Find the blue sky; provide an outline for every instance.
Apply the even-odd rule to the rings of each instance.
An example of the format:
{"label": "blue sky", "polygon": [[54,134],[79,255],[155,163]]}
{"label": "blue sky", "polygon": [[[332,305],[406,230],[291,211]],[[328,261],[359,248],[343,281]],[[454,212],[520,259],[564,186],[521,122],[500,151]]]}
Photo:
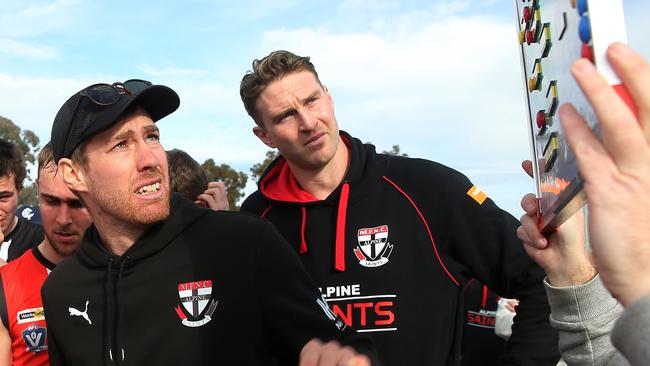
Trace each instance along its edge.
{"label": "blue sky", "polygon": [[[251,133],[253,124],[244,111],[238,95],[239,82],[253,60],[275,49],[287,49],[299,54],[311,56],[323,81],[333,93],[339,127],[385,151],[395,144],[411,156],[435,160],[461,170],[505,209],[519,217],[519,198],[533,189],[532,181],[523,174],[518,164],[529,155],[524,103],[512,0],[427,0],[423,1],[361,0],[320,1],[287,0],[238,2],[207,0],[179,1],[96,1],[82,0],[18,1],[0,0],[0,114],[37,133],[44,143],[49,139],[50,127],[57,110],[70,95],[89,84],[139,78],[173,87],[181,97],[181,109],[159,123],[165,148],[183,148],[201,162],[209,157],[249,173],[249,167],[263,159],[266,149]],[[650,40],[644,15],[650,13],[650,4],[643,0],[624,0],[629,43],[650,60]]]}

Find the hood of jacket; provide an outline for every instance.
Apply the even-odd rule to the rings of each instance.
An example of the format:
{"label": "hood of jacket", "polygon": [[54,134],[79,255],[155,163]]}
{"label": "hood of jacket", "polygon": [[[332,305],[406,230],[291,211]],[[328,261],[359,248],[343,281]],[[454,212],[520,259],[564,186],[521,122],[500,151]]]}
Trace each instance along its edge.
{"label": "hood of jacket", "polygon": [[120,266],[121,262],[128,258],[127,268],[136,264],[143,259],[155,254],[163,249],[168,245],[191,223],[197,220],[209,211],[207,209],[201,208],[189,200],[183,199],[181,195],[173,192],[170,202],[170,215],[164,220],[153,225],[139,238],[133,244],[121,257],[110,252],[104,245],[95,225],[91,225],[86,231],[81,245],[77,253],[81,263],[91,268],[105,268],[111,260],[113,265]]}
{"label": "hood of jacket", "polygon": [[[358,139],[351,136],[344,131],[340,131],[340,135],[349,152],[349,163],[347,171],[343,180],[335,190],[325,200],[319,200],[301,188],[294,176],[285,158],[281,155],[270,164],[260,178],[258,184],[259,191],[270,201],[277,204],[303,205],[331,203],[336,204],[342,187],[346,183],[351,187],[356,186],[363,180],[368,179],[372,164],[376,155],[375,148],[372,144],[364,144]],[[350,190],[351,197],[355,197],[362,192]]]}
{"label": "hood of jacket", "polygon": [[[364,144],[359,140],[352,137],[344,131],[340,131],[340,135],[349,152],[348,168],[344,178],[334,190],[324,200],[320,200],[301,188],[294,176],[285,158],[281,155],[273,161],[263,174],[258,183],[259,192],[274,205],[289,205],[301,210],[300,236],[301,240],[299,253],[303,254],[307,252],[308,246],[305,231],[307,220],[307,209],[312,206],[319,205],[329,205],[337,207],[336,229],[334,246],[335,258],[334,269],[340,271],[345,271],[345,232],[348,204],[355,201],[365,195],[372,194],[368,189],[374,185],[363,182],[379,178],[374,167],[377,162],[375,148],[372,144]],[[266,210],[262,215],[266,214]]]}

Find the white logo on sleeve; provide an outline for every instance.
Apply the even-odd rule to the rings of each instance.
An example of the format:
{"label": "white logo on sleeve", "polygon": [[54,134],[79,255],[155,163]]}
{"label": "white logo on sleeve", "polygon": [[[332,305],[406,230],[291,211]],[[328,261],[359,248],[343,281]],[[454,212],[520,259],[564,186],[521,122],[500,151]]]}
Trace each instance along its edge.
{"label": "white logo on sleeve", "polygon": [[0,242],[0,259],[7,261],[9,248],[11,245],[12,239],[10,239],[4,242]]}
{"label": "white logo on sleeve", "polygon": [[24,209],[21,214],[23,218],[28,219],[26,220],[31,220],[32,218],[35,214],[33,210],[30,208],[28,207]]}
{"label": "white logo on sleeve", "polygon": [[87,300],[86,302],[85,309],[82,313],[81,311],[75,308],[71,307],[68,308],[70,315],[71,316],[80,316],[87,320],[90,325],[92,325],[92,323],[88,316],[87,312],[88,308],[89,301]]}

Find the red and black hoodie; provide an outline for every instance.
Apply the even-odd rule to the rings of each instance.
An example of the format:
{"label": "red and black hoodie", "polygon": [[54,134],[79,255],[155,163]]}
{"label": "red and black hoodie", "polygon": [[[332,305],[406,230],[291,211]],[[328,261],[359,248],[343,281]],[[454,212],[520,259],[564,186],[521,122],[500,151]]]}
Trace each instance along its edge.
{"label": "red and black hoodie", "polygon": [[373,146],[340,132],[350,152],[349,169],[339,187],[324,200],[317,200],[300,188],[283,156],[276,159],[268,168],[259,182],[259,189],[244,201],[242,209],[262,216],[271,221],[299,254],[307,270],[316,281],[332,310],[348,324],[371,335],[375,341],[383,365],[458,365],[463,321],[463,286],[470,278],[476,278],[499,294],[520,300],[512,336],[503,359],[503,364],[522,365],[555,365],[559,358],[557,332],[550,327],[548,319],[550,312],[542,284],[544,273],[526,254],[515,233],[519,222],[498,207],[459,172],[432,161],[377,154]]}
{"label": "red and black hoodie", "polygon": [[328,340],[334,339],[374,358],[372,341],[339,322],[327,307],[318,290],[303,268],[298,258],[271,224],[249,214],[203,209],[178,195],[173,195],[171,205],[171,215],[165,220],[152,226],[121,256],[112,255],[103,246],[101,237],[93,225],[87,230],[80,247],[73,257],[62,262],[49,276],[42,289],[43,300],[47,317],[50,365],[296,365],[301,348],[313,337]]}

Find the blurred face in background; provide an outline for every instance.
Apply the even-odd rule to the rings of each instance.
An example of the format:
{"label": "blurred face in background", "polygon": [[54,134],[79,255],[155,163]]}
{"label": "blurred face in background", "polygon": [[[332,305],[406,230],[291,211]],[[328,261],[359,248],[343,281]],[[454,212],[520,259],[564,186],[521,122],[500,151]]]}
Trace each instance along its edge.
{"label": "blurred face in background", "polygon": [[38,198],[42,224],[46,237],[55,253],[62,257],[66,257],[73,254],[82,240],[84,232],[90,225],[92,221],[88,212],[78,197],[74,195],[56,172],[54,164],[49,164],[39,172],[38,183]]}
{"label": "blurred face in background", "polygon": [[11,232],[17,223],[17,219],[15,215],[17,207],[19,190],[16,188],[13,174],[10,174],[0,177],[0,227],[5,237]]}

